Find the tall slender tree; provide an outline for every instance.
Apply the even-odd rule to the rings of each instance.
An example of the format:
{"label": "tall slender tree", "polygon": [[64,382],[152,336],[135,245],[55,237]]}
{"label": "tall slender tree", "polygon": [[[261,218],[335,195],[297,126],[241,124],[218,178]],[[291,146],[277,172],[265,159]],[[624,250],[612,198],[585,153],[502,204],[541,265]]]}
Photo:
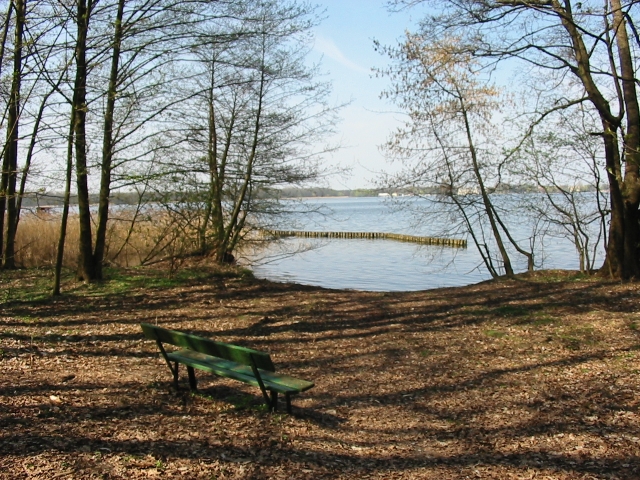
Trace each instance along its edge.
{"label": "tall slender tree", "polygon": [[7,137],[4,151],[3,168],[3,176],[6,180],[6,188],[3,192],[6,199],[6,239],[4,243],[3,258],[3,268],[15,268],[15,230],[17,226],[16,192],[18,169],[18,151],[21,90],[24,30],[26,21],[26,0],[13,0],[15,13],[13,64],[12,79],[8,105]]}
{"label": "tall slender tree", "polygon": [[[385,94],[407,113],[407,121],[385,146],[388,153],[405,161],[408,168],[391,180],[418,191],[434,186],[440,190],[442,203],[453,206],[466,231],[472,238],[483,258],[487,270],[494,276],[498,276],[501,271],[508,276],[515,274],[507,247],[509,242],[520,253],[527,256],[529,270],[533,269],[533,254],[525,250],[515,241],[491,197],[491,192],[499,187],[500,178],[498,174],[501,145],[494,140],[498,137],[490,121],[500,102],[499,92],[487,82],[480,81],[477,69],[481,66],[467,53],[457,52],[456,40],[447,37],[438,39],[407,33],[405,41],[396,48],[383,49],[392,59],[392,67],[380,73],[390,76],[392,86]],[[496,268],[493,258],[495,247],[501,268]]]}
{"label": "tall slender tree", "polygon": [[102,151],[101,174],[95,249],[93,255],[95,278],[102,279],[102,268],[106,244],[107,223],[109,214],[109,198],[111,186],[111,178],[113,157],[115,101],[118,91],[120,58],[123,35],[123,21],[125,0],[118,0],[117,12],[115,18],[112,45],[111,65],[106,96],[106,106],[104,116],[103,141]]}
{"label": "tall slender tree", "polygon": [[[176,181],[168,190],[183,192],[178,203],[171,197],[166,206],[178,218],[183,232],[195,231],[195,250],[221,263],[232,261],[239,242],[270,215],[281,210],[276,199],[259,194],[271,187],[300,183],[318,178],[321,168],[317,161],[322,149],[314,151],[311,146],[331,130],[335,109],[327,104],[328,85],[317,80],[315,70],[305,65],[310,28],[318,21],[314,9],[305,4],[258,0],[245,0],[229,6],[224,20],[201,31],[202,38],[210,38],[194,50],[197,59],[193,85],[196,89],[182,118],[190,125],[186,157],[193,161],[172,162],[166,166],[166,178]],[[158,188],[167,189],[165,183]]]}
{"label": "tall slender tree", "polygon": [[[5,154],[2,157],[2,167],[0,171],[0,258],[4,248],[5,213],[7,202],[7,194],[9,178],[9,170],[5,160]],[[13,1],[9,1],[7,13],[3,19],[2,30],[2,35],[0,38],[0,73],[2,72],[2,68],[4,63],[7,38],[9,34],[13,9]]]}
{"label": "tall slender tree", "polygon": [[87,140],[86,124],[87,112],[87,82],[88,70],[87,53],[89,26],[95,4],[93,0],[78,0],[75,13],[76,35],[76,40],[74,56],[76,69],[73,90],[72,108],[74,112],[72,116],[73,122],[75,153],[76,182],[78,203],[79,233],[79,244],[77,278],[88,283],[96,278],[95,265],[93,261],[92,228],[88,181]]}

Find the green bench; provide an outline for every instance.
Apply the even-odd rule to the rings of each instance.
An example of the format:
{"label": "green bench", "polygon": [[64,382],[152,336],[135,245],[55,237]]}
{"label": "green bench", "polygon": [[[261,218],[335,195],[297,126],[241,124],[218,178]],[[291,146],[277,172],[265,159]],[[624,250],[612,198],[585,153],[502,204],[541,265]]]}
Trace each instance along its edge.
{"label": "green bench", "polygon": [[[287,412],[291,414],[291,395],[305,391],[313,387],[314,383],[289,376],[275,373],[275,367],[269,354],[240,346],[224,343],[182,332],[163,328],[142,322],[142,330],[148,339],[155,340],[162,355],[172,373],[176,389],[178,388],[178,365],[181,363],[186,365],[191,390],[197,390],[197,382],[195,376],[195,368],[220,376],[234,379],[260,388],[266,404],[270,410],[277,411],[278,393],[285,395]],[[181,348],[170,352],[165,349],[164,343]]]}

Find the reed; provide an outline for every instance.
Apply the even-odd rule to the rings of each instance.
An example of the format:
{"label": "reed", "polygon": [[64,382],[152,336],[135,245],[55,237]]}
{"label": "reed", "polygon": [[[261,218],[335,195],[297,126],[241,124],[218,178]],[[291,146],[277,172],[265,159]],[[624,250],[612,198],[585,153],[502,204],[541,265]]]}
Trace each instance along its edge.
{"label": "reed", "polygon": [[[105,261],[110,265],[127,267],[136,266],[175,254],[177,249],[182,250],[187,240],[181,238],[171,227],[172,222],[160,212],[148,213],[141,217],[134,218],[133,212],[118,212],[111,215],[108,225]],[[60,215],[54,213],[23,211],[21,217],[16,236],[16,261],[18,265],[28,268],[54,266],[60,229]],[[70,214],[68,221],[65,245],[64,266],[73,269],[77,266],[77,259],[79,232],[78,217]]]}
{"label": "reed", "polygon": [[[60,216],[46,213],[33,213],[29,211],[22,211],[16,235],[16,264],[28,268],[53,266],[55,262],[58,241],[60,230]],[[65,247],[65,266],[69,267],[75,264],[75,257],[73,262],[68,261],[73,255],[72,249],[77,251],[79,232],[77,222],[70,218],[68,226]]]}

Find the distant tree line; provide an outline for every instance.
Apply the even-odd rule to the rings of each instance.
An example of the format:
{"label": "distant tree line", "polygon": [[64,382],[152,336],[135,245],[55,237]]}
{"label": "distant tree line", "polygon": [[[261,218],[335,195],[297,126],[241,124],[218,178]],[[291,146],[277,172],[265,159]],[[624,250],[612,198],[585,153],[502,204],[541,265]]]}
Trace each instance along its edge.
{"label": "distant tree line", "polygon": [[[381,194],[392,193],[411,196],[438,195],[445,193],[441,187],[428,187],[412,189],[407,188],[390,190],[385,188],[367,189],[348,189],[340,190],[323,187],[289,187],[280,189],[260,189],[255,192],[256,199],[273,199],[339,197],[377,197]],[[142,195],[137,191],[116,191],[111,193],[109,201],[111,205],[137,205],[143,202],[150,204],[161,202],[179,202],[185,194],[181,191],[156,193],[149,192]],[[501,184],[493,193],[503,194],[514,193],[560,193],[565,190],[571,190],[577,193],[582,192],[595,192],[594,185],[562,186],[547,185],[543,188],[536,185],[513,185]],[[44,207],[62,207],[66,201],[64,192],[24,193],[21,199],[21,205],[25,208]],[[99,194],[89,193],[89,200],[90,204],[97,204],[99,200]],[[72,205],[78,205],[78,195],[70,195],[68,202]],[[607,190],[607,185],[601,185],[602,190]]]}

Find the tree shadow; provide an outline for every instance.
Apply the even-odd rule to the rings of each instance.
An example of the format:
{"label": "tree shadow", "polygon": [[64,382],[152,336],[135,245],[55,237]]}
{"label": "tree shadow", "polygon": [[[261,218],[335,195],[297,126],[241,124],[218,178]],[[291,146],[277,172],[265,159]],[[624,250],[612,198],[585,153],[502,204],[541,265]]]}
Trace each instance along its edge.
{"label": "tree shadow", "polygon": [[[0,399],[10,407],[0,414],[0,455],[20,459],[49,452],[77,457],[95,469],[86,457],[99,450],[110,456],[140,455],[205,462],[216,459],[232,467],[246,460],[262,469],[287,464],[294,471],[309,467],[320,477],[347,471],[353,476],[443,471],[443,475],[472,475],[476,465],[492,466],[505,475],[532,470],[573,477],[592,475],[639,478],[636,422],[637,406],[633,388],[615,385],[624,374],[605,372],[568,381],[567,373],[557,373],[548,381],[544,372],[573,372],[631,354],[640,347],[638,333],[630,330],[622,343],[584,340],[572,350],[551,330],[556,318],[598,311],[613,315],[639,311],[639,295],[632,290],[609,293],[607,283],[551,284],[496,282],[469,288],[400,294],[356,293],[286,285],[261,284],[240,288],[197,284],[191,289],[160,289],[152,297],[116,295],[93,299],[67,298],[61,301],[11,304],[1,313],[2,366],[12,365],[13,376],[0,376]],[[152,343],[143,339],[138,322],[151,319],[160,325],[273,352],[277,368],[315,381],[316,387],[293,399],[293,417],[269,414],[258,408],[262,400],[258,390],[205,380],[199,396],[170,392],[170,375]],[[76,364],[98,369],[108,368],[111,360],[123,366],[123,376],[88,383],[66,378]],[[529,351],[550,336],[553,356],[521,351],[517,339],[526,331]],[[31,356],[51,362],[51,371],[13,367]],[[559,449],[571,434],[576,438],[575,450]],[[605,448],[576,443],[598,436]],[[509,356],[502,367],[493,356]],[[67,359],[65,371],[54,362]],[[50,400],[51,395],[62,398],[61,404]],[[406,418],[415,419],[405,432]],[[509,327],[515,331],[500,337]]]}

